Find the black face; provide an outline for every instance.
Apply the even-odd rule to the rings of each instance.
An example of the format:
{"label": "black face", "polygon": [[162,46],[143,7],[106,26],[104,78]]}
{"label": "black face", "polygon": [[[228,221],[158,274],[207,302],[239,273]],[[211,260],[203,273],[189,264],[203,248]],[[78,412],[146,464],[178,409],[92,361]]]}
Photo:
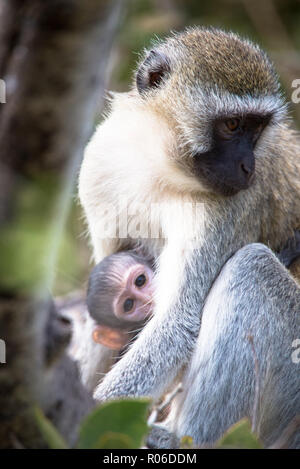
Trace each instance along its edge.
{"label": "black face", "polygon": [[255,162],[254,151],[255,145],[263,130],[270,120],[270,116],[247,115],[243,117],[237,116],[215,120],[213,124],[213,131],[212,135],[213,143],[212,149],[205,153],[194,155],[194,164],[195,174],[210,187],[216,192],[224,196],[231,196],[249,187],[254,180],[255,168]]}

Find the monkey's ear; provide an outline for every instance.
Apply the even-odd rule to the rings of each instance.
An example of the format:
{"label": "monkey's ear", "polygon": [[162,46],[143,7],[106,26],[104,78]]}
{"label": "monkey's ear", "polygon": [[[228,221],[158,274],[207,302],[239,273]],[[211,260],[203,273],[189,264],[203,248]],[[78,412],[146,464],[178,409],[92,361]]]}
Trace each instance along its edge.
{"label": "monkey's ear", "polygon": [[119,350],[123,348],[127,344],[129,340],[129,336],[127,332],[122,330],[116,329],[106,326],[99,325],[94,327],[92,334],[92,339],[93,337],[94,342],[101,344],[108,348],[112,350]]}
{"label": "monkey's ear", "polygon": [[152,88],[157,88],[160,84],[162,80],[170,71],[170,62],[167,56],[160,52],[153,50],[152,49],[146,58],[139,68],[137,72],[136,79],[137,88],[140,94]]}

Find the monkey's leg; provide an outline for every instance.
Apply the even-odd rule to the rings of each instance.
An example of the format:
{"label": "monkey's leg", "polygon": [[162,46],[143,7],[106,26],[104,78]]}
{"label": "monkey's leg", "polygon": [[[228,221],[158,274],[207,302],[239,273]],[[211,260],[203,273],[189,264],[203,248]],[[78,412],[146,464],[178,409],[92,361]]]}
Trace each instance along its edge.
{"label": "monkey's leg", "polygon": [[[241,249],[226,263],[208,295],[203,312],[201,329],[191,364],[185,376],[183,384],[184,392],[178,395],[171,414],[172,428],[179,436],[191,435],[197,444],[212,443],[220,437],[229,426],[245,416],[249,416],[254,424],[258,433],[266,445],[273,443],[288,425],[295,415],[300,414],[300,390],[299,365],[293,359],[295,340],[300,338],[300,290],[287,271],[268,248],[259,244],[251,244]],[[298,430],[289,444],[293,447],[300,447],[300,431]]]}

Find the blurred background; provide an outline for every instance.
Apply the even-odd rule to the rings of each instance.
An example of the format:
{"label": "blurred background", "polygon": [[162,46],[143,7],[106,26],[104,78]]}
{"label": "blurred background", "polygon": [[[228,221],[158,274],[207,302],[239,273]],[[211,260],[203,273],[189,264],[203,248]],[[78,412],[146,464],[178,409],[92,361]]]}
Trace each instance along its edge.
{"label": "blurred background", "polygon": [[[107,73],[107,89],[122,91],[128,90],[132,79],[132,72],[136,65],[140,52],[151,44],[152,39],[165,37],[171,30],[176,31],[192,25],[214,26],[228,30],[232,30],[257,42],[266,50],[272,59],[280,76],[282,87],[287,99],[291,101],[293,79],[300,79],[300,0],[138,0],[129,0],[127,8],[121,23]],[[54,295],[63,295],[78,289],[85,289],[89,271],[91,267],[91,252],[89,246],[82,212],[74,192],[72,208],[64,234],[60,249],[59,261],[56,268]],[[291,104],[290,111],[298,130],[300,127],[300,104]],[[102,96],[99,96],[99,115],[95,125],[101,120],[102,104]]]}

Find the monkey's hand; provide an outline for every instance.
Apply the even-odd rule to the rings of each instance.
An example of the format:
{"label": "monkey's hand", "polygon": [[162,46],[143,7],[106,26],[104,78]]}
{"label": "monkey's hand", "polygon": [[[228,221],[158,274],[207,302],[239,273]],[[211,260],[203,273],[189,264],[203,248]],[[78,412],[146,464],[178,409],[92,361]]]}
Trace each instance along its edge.
{"label": "monkey's hand", "polygon": [[[159,287],[157,294],[157,300],[153,316],[125,355],[109,372],[95,390],[94,398],[99,401],[123,397],[151,397],[157,400],[175,379],[180,369],[189,362],[199,333],[201,320],[201,312],[208,292],[218,272],[228,258],[228,253],[233,252],[239,247],[240,241],[235,238],[229,229],[225,234],[229,237],[224,244],[224,238],[219,237],[219,230],[205,230],[205,242],[193,249],[190,244],[185,245],[185,239],[180,244],[180,252],[185,252],[179,268],[177,262],[179,256],[178,239],[170,241],[160,258],[160,272],[156,282]],[[164,294],[169,285],[171,268],[175,272],[173,277],[172,296]],[[211,260],[211,248],[212,244],[219,254],[212,264]]]}
{"label": "monkey's hand", "polygon": [[[159,379],[155,371],[155,376],[151,374],[153,368],[156,372],[154,365],[149,364],[148,357],[145,357],[145,361],[142,361],[140,357],[131,350],[112,368],[100,384],[99,384],[94,393],[94,398],[98,401],[102,402],[107,400],[116,399],[124,397],[157,397],[161,394],[152,390]],[[145,370],[145,365],[148,361],[148,365]],[[148,369],[150,373],[146,373]]]}
{"label": "monkey's hand", "polygon": [[170,432],[164,427],[161,425],[153,425],[149,434],[146,440],[146,444],[147,448],[152,449],[178,449],[180,444],[179,438],[174,434]]}
{"label": "monkey's hand", "polygon": [[[172,323],[172,315],[171,313],[169,321],[165,320],[161,321],[159,317],[153,317],[143,330],[132,346],[123,357],[109,372],[95,390],[94,397],[97,401],[102,401],[124,397],[148,397],[159,398],[168,386],[175,378],[179,369],[186,361],[192,352],[194,344],[193,330],[197,330],[198,324],[195,324],[194,328],[186,329],[181,323],[180,325],[175,315],[175,320],[177,324]],[[185,348],[178,350],[180,343],[184,343]]]}
{"label": "monkey's hand", "polygon": [[295,233],[294,237],[290,238],[287,242],[285,246],[277,255],[278,258],[283,264],[286,268],[289,268],[292,263],[299,257],[300,257],[300,232],[298,229]]}

